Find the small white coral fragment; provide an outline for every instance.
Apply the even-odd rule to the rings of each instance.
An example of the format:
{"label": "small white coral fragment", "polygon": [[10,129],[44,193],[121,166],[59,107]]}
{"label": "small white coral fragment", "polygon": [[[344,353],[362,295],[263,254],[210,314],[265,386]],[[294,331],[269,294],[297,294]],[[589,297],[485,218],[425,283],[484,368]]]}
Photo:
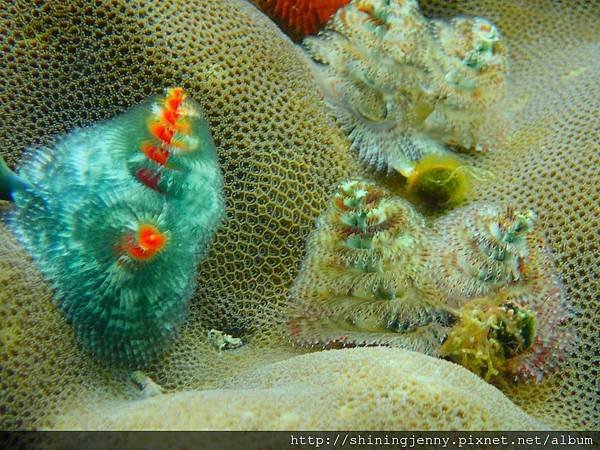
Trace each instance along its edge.
{"label": "small white coral fragment", "polygon": [[139,390],[140,390],[142,398],[148,398],[163,394],[162,388],[143,372],[138,370],[131,373],[130,379]]}
{"label": "small white coral fragment", "polygon": [[210,344],[216,349],[220,351],[234,349],[241,347],[243,344],[242,339],[234,337],[221,331],[214,329],[208,330],[208,339]]}

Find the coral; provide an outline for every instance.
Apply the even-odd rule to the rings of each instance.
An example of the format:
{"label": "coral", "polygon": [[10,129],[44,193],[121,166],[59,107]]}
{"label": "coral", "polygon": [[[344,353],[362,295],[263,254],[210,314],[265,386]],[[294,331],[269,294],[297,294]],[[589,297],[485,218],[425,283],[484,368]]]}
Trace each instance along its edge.
{"label": "coral", "polygon": [[220,389],[174,393],[137,402],[112,402],[98,405],[93,411],[78,408],[58,419],[55,429],[118,430],[249,430],[258,429],[281,430],[415,430],[521,430],[548,429],[547,425],[533,418],[514,405],[497,389],[457,365],[400,349],[376,348],[362,348],[326,351],[296,357],[282,362],[266,365],[230,380]]}
{"label": "coral", "polygon": [[[0,36],[2,53],[12,60],[18,48],[26,52],[19,64],[0,65],[12,96],[0,108],[7,121],[0,122],[1,151],[10,168],[17,166],[27,148],[54,147],[57,138],[74,128],[86,127],[136,107],[154,93],[161,93],[166,85],[182,86],[201,106],[218,149],[227,208],[224,222],[198,271],[196,296],[190,303],[190,313],[174,345],[145,372],[168,391],[205,386],[232,374],[297,353],[279,341],[273,327],[274,313],[284,306],[286,293],[296,274],[308,236],[334,182],[357,172],[359,167],[347,151],[344,134],[323,118],[327,116],[303,59],[272,22],[246,1],[205,1],[156,3],[119,1],[92,5],[85,1],[72,1],[68,5],[23,3],[0,8],[0,27],[9,34]],[[83,402],[103,398],[137,398],[126,386],[113,382],[120,377],[97,377],[100,368],[70,337],[70,327],[60,327],[61,316],[49,315],[48,297],[40,295],[38,280],[34,290],[15,282],[5,288],[7,302],[0,305],[8,323],[27,323],[19,353],[9,353],[0,347],[0,367],[2,407],[11,412],[10,428],[44,427],[70,401]],[[260,336],[246,352],[215,352],[206,339],[211,327],[239,337]],[[6,265],[14,259],[22,263],[24,255],[8,246],[2,254]],[[44,349],[49,364],[39,367],[33,355]],[[14,271],[36,272],[23,263]],[[42,76],[28,75],[35,65]],[[135,142],[130,155],[140,151],[139,142]]]}
{"label": "coral", "polygon": [[[129,366],[146,365],[161,354],[173,340],[187,313],[188,302],[194,291],[196,266],[211,240],[222,214],[221,182],[212,139],[196,105],[178,88],[168,90],[164,100],[152,101],[108,122],[73,132],[52,149],[34,152],[18,172],[31,186],[14,192],[15,208],[9,220],[10,225],[56,290],[56,298],[79,339],[100,359]],[[152,171],[155,182],[148,187],[148,178],[140,177],[141,170]],[[163,160],[148,158],[150,152],[167,155]]]}
{"label": "coral", "polygon": [[309,35],[313,35],[320,31],[327,22],[339,8],[349,3],[350,0],[252,0],[256,5],[279,24],[288,33],[293,37],[298,38],[302,38]]}
{"label": "coral", "polygon": [[148,398],[163,394],[161,387],[157,384],[149,377],[141,371],[133,371],[130,376],[131,381],[139,390],[142,398]]}
{"label": "coral", "polygon": [[305,40],[308,50],[317,63],[315,73],[326,99],[364,162],[378,170],[397,171],[406,176],[410,176],[415,164],[425,156],[446,153],[448,146],[470,149],[481,149],[493,146],[506,130],[502,102],[504,97],[508,66],[506,52],[496,27],[483,18],[458,18],[449,22],[431,21],[422,16],[415,0],[370,1],[355,1],[338,11],[331,23],[331,28],[318,37]]}
{"label": "coral", "polygon": [[244,344],[240,338],[236,338],[230,335],[214,329],[208,330],[208,340],[212,346],[216,349],[220,351],[225,350],[235,349],[240,347]]}
{"label": "coral", "polygon": [[[67,324],[62,313],[52,301],[52,291],[14,237],[4,226],[0,224],[0,234],[3,243],[0,247],[0,340],[1,375],[0,392],[2,403],[0,410],[0,422],[3,429],[23,429],[25,420],[36,421],[35,417],[28,416],[27,411],[48,411],[66,409],[73,392],[84,392],[86,385],[92,385],[97,393],[116,392],[119,388],[118,378],[108,374],[104,367],[98,367],[86,358],[82,361],[81,352],[74,337],[72,328]],[[74,372],[68,387],[62,388],[66,374]]]}
{"label": "coral", "polygon": [[317,228],[309,240],[307,256],[291,294],[290,331],[293,341],[304,345],[345,346],[384,344],[398,346],[427,353],[435,353],[453,319],[432,292],[416,284],[415,279],[421,277],[428,239],[424,220],[408,202],[393,196],[372,182],[361,180],[349,180],[339,185],[326,211],[318,221]]}
{"label": "coral", "polygon": [[[16,166],[26,148],[52,145],[55,137],[113,116],[161,91],[165,85],[181,85],[201,104],[209,120],[223,170],[227,217],[198,273],[199,288],[191,304],[190,316],[171,352],[145,372],[169,392],[212,389],[228,378],[252,369],[276,378],[273,363],[299,353],[278,339],[277,319],[304,256],[306,241],[336,182],[362,172],[353,162],[343,134],[330,124],[297,48],[248,2],[200,0],[164,2],[124,1],[91,2],[74,0],[66,2],[3,2],[0,11],[0,71],[6,87],[1,94],[0,149],[10,168]],[[485,16],[498,26],[511,52],[511,97],[517,99],[512,133],[498,150],[480,153],[468,163],[495,173],[495,179],[472,190],[467,200],[513,204],[536,211],[540,218],[536,226],[544,233],[574,312],[571,322],[579,338],[554,375],[541,383],[507,383],[501,386],[507,397],[528,413],[547,422],[544,428],[595,429],[600,424],[597,407],[598,279],[596,231],[600,226],[597,137],[600,61],[598,54],[600,4],[582,0],[563,2],[537,0],[530,2],[478,0],[455,2],[421,0],[421,9],[428,17]],[[78,420],[83,427],[105,401],[133,408],[138,394],[130,392],[77,347],[70,328],[50,302],[48,288],[3,227],[0,254],[3,282],[0,291],[0,322],[20,327],[15,348],[0,347],[0,404],[3,428],[50,427],[54,416],[70,411],[74,403],[88,412]],[[433,411],[431,420],[460,420],[465,402],[492,412],[461,423],[464,428],[526,428],[530,422],[512,404],[473,374],[440,360],[430,359],[431,377],[421,385],[429,391],[444,382],[445,366],[457,370],[457,383],[465,388],[457,396],[443,395],[429,403],[394,403],[393,411],[409,407],[420,417]],[[393,349],[359,349],[373,357],[353,361],[343,383],[356,382],[356,396],[368,390],[370,398],[354,417],[356,428],[377,428],[371,417],[401,421],[402,417],[381,407],[381,400],[394,395],[394,383],[423,374],[422,355],[416,355],[416,365],[391,372],[381,383],[374,381],[388,373],[389,364],[402,364],[407,353]],[[326,366],[306,364],[307,358],[298,358],[288,373],[314,379],[318,392],[300,386],[292,402],[321,428],[330,428],[340,417],[338,404],[319,402],[319,391],[338,381],[339,359]],[[205,338],[210,327],[247,339],[247,345],[233,352],[215,352]],[[204,404],[183,403],[161,424],[173,428],[198,418]],[[239,428],[251,428],[248,416],[233,415],[230,408],[221,415],[206,415],[206,422],[225,423],[227,416]],[[124,418],[111,409],[113,428],[123,428]],[[279,397],[269,397],[268,405],[286,414]],[[164,413],[170,396],[151,398]],[[232,401],[246,401],[247,390],[234,392]],[[225,405],[223,392],[214,393],[215,405]],[[255,427],[267,427],[269,421],[258,415]],[[285,394],[296,387],[289,383],[277,392]],[[373,366],[360,380],[354,373]],[[426,428],[414,423],[408,418],[406,428]],[[308,356],[320,359],[326,352]]]}

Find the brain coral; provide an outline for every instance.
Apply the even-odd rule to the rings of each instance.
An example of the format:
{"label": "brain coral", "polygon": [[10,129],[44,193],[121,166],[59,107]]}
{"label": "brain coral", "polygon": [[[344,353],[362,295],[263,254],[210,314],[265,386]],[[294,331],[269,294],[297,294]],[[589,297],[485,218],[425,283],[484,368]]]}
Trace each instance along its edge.
{"label": "brain coral", "polygon": [[[51,144],[58,134],[113,116],[167,86],[180,85],[201,103],[213,133],[224,178],[226,219],[198,276],[198,291],[191,305],[191,314],[173,351],[147,373],[167,391],[240,386],[244,370],[277,372],[265,363],[292,357],[296,352],[279,339],[276,324],[304,254],[305,240],[336,182],[360,170],[348,143],[320,101],[300,51],[248,2],[197,0],[152,3],[140,1],[102,0],[94,3],[76,0],[67,3],[49,2],[3,1],[0,10],[0,71],[6,87],[0,94],[0,148],[9,165],[14,168],[26,148]],[[595,262],[600,224],[598,128],[600,4],[582,0],[562,3],[540,0],[530,2],[478,0],[466,2],[423,1],[420,6],[427,16],[446,19],[462,14],[485,17],[496,23],[511,50],[515,103],[514,131],[502,148],[474,160],[473,165],[494,171],[496,179],[478,187],[468,201],[502,201],[535,209],[572,302],[579,341],[556,375],[544,383],[500,386],[508,397],[532,416],[551,419],[550,425],[571,428],[596,428],[600,427],[595,385],[597,376],[599,270]],[[89,360],[76,346],[71,332],[49,302],[50,292],[14,241],[3,230],[0,264],[1,294],[0,411],[2,428],[52,427],[56,414],[68,412],[75,401],[88,407],[102,401],[124,401],[137,395],[121,372],[111,372]],[[207,341],[206,332],[213,327],[243,339],[246,345],[236,351],[218,352]],[[339,352],[340,360],[361,354],[375,362],[381,353],[364,350]],[[324,404],[332,397],[305,390],[306,397]],[[516,407],[503,418],[507,424],[524,417]],[[300,358],[280,366],[283,371],[295,370],[305,359]],[[432,428],[448,425],[432,415]],[[366,407],[364,419],[375,413],[374,406]],[[324,416],[323,423],[333,423],[333,414]],[[485,389],[481,398],[497,399]],[[497,423],[491,419],[480,427],[494,427]],[[481,383],[470,376],[472,387]]]}
{"label": "brain coral", "polygon": [[[282,430],[322,429],[430,429],[432,425],[447,429],[542,429],[544,425],[521,411],[499,391],[458,366],[416,353],[398,349],[370,348],[325,351],[263,366],[230,380],[224,389],[182,392],[138,402],[110,402],[82,415],[69,414],[58,419],[57,429],[112,429],[119,428],[168,430],[175,428],[221,430],[257,429]],[[328,398],[328,403],[313,402],[316,397]],[[228,409],[218,408],[221,402],[227,402]],[[489,402],[478,402],[481,397],[487,398]]]}

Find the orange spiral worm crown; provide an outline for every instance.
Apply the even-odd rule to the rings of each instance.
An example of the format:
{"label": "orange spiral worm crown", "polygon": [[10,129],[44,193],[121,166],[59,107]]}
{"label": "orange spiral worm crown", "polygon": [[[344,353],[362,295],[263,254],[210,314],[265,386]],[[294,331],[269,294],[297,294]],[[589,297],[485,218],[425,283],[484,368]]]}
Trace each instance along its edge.
{"label": "orange spiral worm crown", "polygon": [[[146,130],[140,130],[138,147],[142,155],[147,158],[147,162],[143,162],[139,155],[134,155],[130,162],[135,167],[133,171],[140,182],[157,191],[164,191],[165,187],[160,187],[162,178],[169,178],[168,174],[174,170],[185,170],[180,163],[174,163],[174,155],[180,155],[184,159],[193,160],[195,156],[191,154],[198,148],[198,141],[194,136],[194,127],[189,119],[197,115],[197,109],[187,98],[182,88],[171,88],[166,91],[165,97],[157,99],[149,108],[151,112],[148,117]],[[167,180],[165,184],[171,184]]]}
{"label": "orange spiral worm crown", "polygon": [[123,248],[132,259],[142,261],[150,260],[152,258],[164,248],[167,243],[167,236],[163,233],[154,225],[142,223],[138,227],[137,233],[135,237],[130,235],[126,236],[124,240]]}
{"label": "orange spiral worm crown", "polygon": [[125,159],[129,171],[139,183],[172,199],[176,198],[190,202],[199,202],[198,196],[190,194],[189,183],[194,184],[206,174],[206,166],[216,164],[216,156],[207,123],[200,113],[201,107],[184,92],[183,88],[168,88],[164,95],[155,97],[149,101],[144,103],[123,118],[123,128],[128,130],[113,140],[115,146],[121,154],[119,158]]}

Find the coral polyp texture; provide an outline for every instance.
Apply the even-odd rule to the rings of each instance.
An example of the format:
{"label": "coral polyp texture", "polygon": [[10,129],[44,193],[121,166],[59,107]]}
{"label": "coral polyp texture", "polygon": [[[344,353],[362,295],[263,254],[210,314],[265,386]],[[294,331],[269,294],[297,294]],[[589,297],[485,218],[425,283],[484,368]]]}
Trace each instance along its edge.
{"label": "coral polyp texture", "polygon": [[294,342],[305,345],[340,346],[372,345],[381,344],[398,346],[434,355],[453,319],[433,293],[416,282],[423,268],[428,240],[428,233],[424,220],[409,203],[369,181],[351,180],[339,184],[327,210],[318,221],[317,228],[308,244],[308,254],[299,276],[292,290],[290,332]]}
{"label": "coral polyp texture", "polygon": [[349,3],[350,0],[252,0],[257,6],[273,19],[288,33],[294,38],[302,38],[309,35],[313,35],[320,31],[339,8]]}
{"label": "coral polyp texture", "polygon": [[416,163],[426,155],[445,153],[450,146],[468,149],[483,149],[494,145],[506,131],[503,106],[508,68],[507,53],[496,26],[483,18],[457,18],[448,22],[428,20],[422,15],[415,0],[356,0],[337,12],[327,31],[315,38],[306,38],[305,43],[316,64],[315,73],[325,97],[364,162],[378,170],[397,171],[406,176],[410,175]]}
{"label": "coral polyp texture", "polygon": [[[501,383],[502,392],[453,363],[392,348],[363,348],[298,355],[306,350],[289,346],[277,333],[280,315],[305,255],[306,240],[331,195],[331,185],[362,172],[343,132],[333,125],[299,49],[247,0],[105,1],[33,2],[0,2],[0,70],[5,89],[0,89],[0,151],[11,168],[17,167],[26,148],[53,145],[57,136],[119,114],[169,85],[182,85],[201,105],[209,120],[222,167],[227,213],[206,258],[199,267],[198,285],[186,324],[169,352],[144,373],[181,401],[173,405],[166,396],[152,397],[153,407],[131,400],[139,395],[83,352],[59,309],[52,307],[50,289],[8,231],[0,226],[0,412],[2,428],[47,428],[55,425],[57,415],[72,414],[78,421],[63,428],[170,429],[216,428],[389,429],[529,429],[534,417],[544,422],[540,429],[598,429],[600,422],[597,398],[597,363],[600,274],[597,259],[600,195],[598,191],[600,82],[600,3],[586,0],[557,1],[421,0],[420,8],[427,17],[445,19],[460,16],[484,16],[499,27],[510,53],[511,96],[518,100],[512,121],[514,130],[502,146],[469,159],[477,168],[495,173],[494,179],[473,189],[465,201],[497,202],[530,209],[540,215],[536,225],[545,236],[573,310],[571,322],[579,338],[552,375],[541,383]],[[233,351],[216,351],[206,336],[211,328],[244,339],[244,346]],[[252,372],[257,382],[277,383],[271,395],[258,385],[257,398],[249,396],[249,383],[240,375]],[[125,420],[116,405],[141,410],[147,421],[134,414]],[[185,391],[198,391],[199,401],[191,402]],[[282,392],[292,392],[289,403],[282,403]],[[538,312],[538,334],[545,327]],[[105,411],[107,423],[93,415]]]}
{"label": "coral polyp texture", "polygon": [[[545,422],[533,418],[518,408],[499,390],[457,365],[421,354],[400,349],[380,348],[361,348],[317,352],[262,366],[230,379],[222,389],[177,392],[134,402],[116,401],[97,404],[94,409],[71,411],[59,418],[56,428],[60,430],[102,430],[120,428],[169,430],[176,428],[211,430],[243,430],[259,428],[272,430],[341,429],[397,430],[401,429],[438,430],[547,430]],[[283,439],[261,442],[261,448],[272,449],[289,446],[289,437],[284,434]],[[241,447],[237,435],[234,446],[229,438],[218,444],[214,441],[217,448]],[[256,448],[256,443],[249,442],[243,448]],[[214,433],[214,440],[228,433]],[[385,397],[381,393],[381,386],[385,386]],[[168,443],[164,446],[175,446],[178,442]],[[126,433],[114,433],[120,437]],[[174,433],[162,433],[169,437]]]}
{"label": "coral polyp texture", "polygon": [[8,222],[55,290],[55,297],[78,338],[96,357],[124,366],[143,366],[160,356],[172,341],[186,316],[189,300],[194,292],[198,262],[207,249],[222,215],[221,180],[213,142],[198,106],[179,88],[173,88],[163,97],[154,99],[110,121],[85,129],[75,130],[50,149],[35,151],[19,170],[19,177],[30,185],[13,191],[15,205]]}

